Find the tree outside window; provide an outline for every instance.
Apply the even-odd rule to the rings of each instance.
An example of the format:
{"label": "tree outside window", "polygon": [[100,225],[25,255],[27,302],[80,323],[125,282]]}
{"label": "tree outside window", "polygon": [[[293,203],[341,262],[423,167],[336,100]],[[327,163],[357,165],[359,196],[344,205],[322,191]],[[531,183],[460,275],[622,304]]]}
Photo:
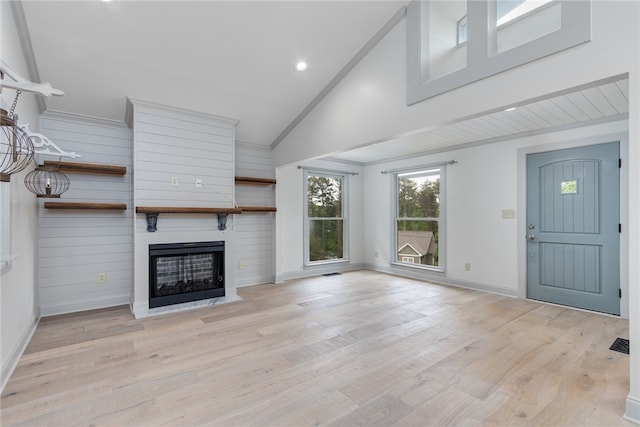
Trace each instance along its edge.
{"label": "tree outside window", "polygon": [[308,262],[323,262],[344,259],[344,231],[345,233],[343,208],[344,186],[344,176],[308,173],[306,181],[307,186],[308,252]]}

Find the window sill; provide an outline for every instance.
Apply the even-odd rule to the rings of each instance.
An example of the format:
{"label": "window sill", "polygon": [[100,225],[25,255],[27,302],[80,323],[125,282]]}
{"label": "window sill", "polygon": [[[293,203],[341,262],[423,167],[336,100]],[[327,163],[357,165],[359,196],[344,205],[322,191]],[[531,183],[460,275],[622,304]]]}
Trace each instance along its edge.
{"label": "window sill", "polygon": [[396,262],[390,262],[391,266],[395,267],[404,268],[412,270],[424,271],[432,273],[440,273],[444,274],[446,269],[439,267],[425,266],[416,264],[412,264]]}

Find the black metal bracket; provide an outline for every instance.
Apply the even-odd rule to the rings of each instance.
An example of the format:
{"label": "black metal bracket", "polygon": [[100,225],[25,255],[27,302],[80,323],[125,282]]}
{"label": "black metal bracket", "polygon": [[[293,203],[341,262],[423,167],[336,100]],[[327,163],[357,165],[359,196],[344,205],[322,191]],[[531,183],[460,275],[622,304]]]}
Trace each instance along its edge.
{"label": "black metal bracket", "polygon": [[153,232],[157,231],[157,229],[158,213],[146,213],[147,229],[148,232]]}
{"label": "black metal bracket", "polygon": [[[147,224],[147,232],[153,232],[157,231],[157,227],[158,217],[159,213],[154,212],[152,213],[145,213]],[[217,213],[218,221],[218,230],[226,230],[226,226],[228,215],[227,213]]]}
{"label": "black metal bracket", "polygon": [[219,213],[217,214],[218,220],[218,230],[222,230],[220,231],[226,230],[226,226],[228,214],[224,213]]}

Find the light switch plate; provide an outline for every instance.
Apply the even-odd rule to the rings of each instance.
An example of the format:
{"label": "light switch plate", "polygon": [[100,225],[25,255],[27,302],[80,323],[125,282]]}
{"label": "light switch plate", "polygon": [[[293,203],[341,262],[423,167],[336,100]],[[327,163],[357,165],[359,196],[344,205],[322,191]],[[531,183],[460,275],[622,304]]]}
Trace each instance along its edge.
{"label": "light switch plate", "polygon": [[502,218],[505,219],[515,219],[516,217],[516,211],[513,209],[503,209],[502,212]]}

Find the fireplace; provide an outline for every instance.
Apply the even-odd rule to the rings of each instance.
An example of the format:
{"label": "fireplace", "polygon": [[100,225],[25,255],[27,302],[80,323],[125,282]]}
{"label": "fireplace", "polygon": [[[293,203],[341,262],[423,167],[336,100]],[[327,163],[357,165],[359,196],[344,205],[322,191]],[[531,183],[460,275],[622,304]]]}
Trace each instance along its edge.
{"label": "fireplace", "polygon": [[224,241],[213,241],[211,242],[199,242],[149,245],[149,308],[158,307],[225,296],[224,265]]}

